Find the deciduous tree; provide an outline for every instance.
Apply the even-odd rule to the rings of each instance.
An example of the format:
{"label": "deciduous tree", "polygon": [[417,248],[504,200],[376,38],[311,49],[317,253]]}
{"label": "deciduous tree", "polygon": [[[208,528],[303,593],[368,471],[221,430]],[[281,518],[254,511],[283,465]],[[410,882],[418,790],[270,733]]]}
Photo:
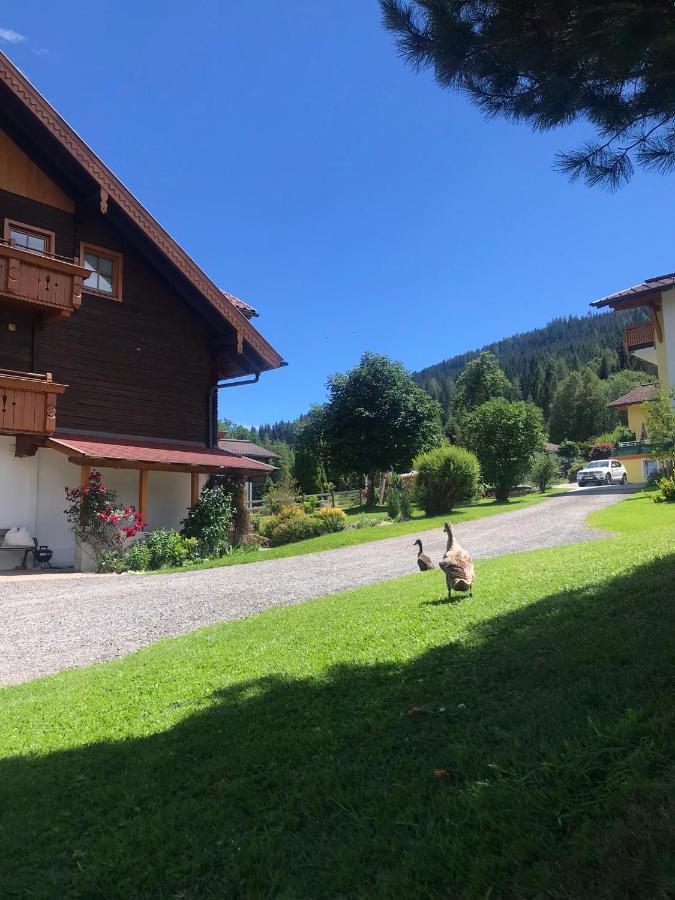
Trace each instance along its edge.
{"label": "deciduous tree", "polygon": [[483,476],[488,483],[494,484],[497,500],[504,501],[508,499],[509,493],[530,470],[536,451],[542,449],[545,441],[545,431],[542,413],[535,405],[524,401],[510,402],[501,398],[488,401],[467,415],[464,421],[462,433],[465,446],[477,455]]}
{"label": "deciduous tree", "polygon": [[324,438],[324,406],[316,405],[311,408],[309,413],[298,427],[296,437],[294,475],[304,493],[308,494],[324,492],[327,488],[328,480],[326,472],[327,450]]}
{"label": "deciduous tree", "polygon": [[473,359],[467,362],[457,380],[454,401],[455,410],[460,413],[470,411],[491,399],[507,396],[513,387],[501,368],[495,355],[486,351],[482,351]]}
{"label": "deciduous tree", "polygon": [[645,404],[645,416],[648,435],[653,448],[652,453],[654,457],[663,461],[668,472],[672,473],[675,454],[675,389],[669,393],[662,389],[658,393],[655,398]]}
{"label": "deciduous tree", "polygon": [[365,352],[358,366],[346,374],[335,375],[328,381],[329,397],[324,414],[324,437],[333,466],[341,473],[362,473],[368,477],[368,504],[374,506],[374,479],[377,472],[408,469],[416,455],[443,442],[440,418],[441,411],[437,402],[415,384],[402,365],[380,355]]}

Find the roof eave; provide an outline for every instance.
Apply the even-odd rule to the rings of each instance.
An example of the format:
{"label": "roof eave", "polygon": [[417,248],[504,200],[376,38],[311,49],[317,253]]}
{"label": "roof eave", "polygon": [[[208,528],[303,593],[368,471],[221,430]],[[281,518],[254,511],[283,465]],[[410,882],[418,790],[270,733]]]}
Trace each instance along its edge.
{"label": "roof eave", "polygon": [[609,306],[615,310],[628,309],[643,306],[649,306],[662,301],[662,293],[664,289],[668,290],[670,288],[658,287],[650,287],[647,283],[645,285],[623,291],[597,300],[590,303],[591,306],[597,309]]}

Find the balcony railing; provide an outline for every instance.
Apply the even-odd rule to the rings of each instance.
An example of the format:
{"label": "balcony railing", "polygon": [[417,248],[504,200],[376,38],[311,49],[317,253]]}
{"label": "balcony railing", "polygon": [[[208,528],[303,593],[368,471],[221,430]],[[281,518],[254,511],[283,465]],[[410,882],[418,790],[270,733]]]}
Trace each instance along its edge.
{"label": "balcony railing", "polygon": [[624,341],[627,352],[631,352],[653,346],[655,342],[655,332],[653,322],[639,323],[641,324],[627,326],[624,335]]}
{"label": "balcony railing", "polygon": [[0,433],[15,434],[50,435],[55,430],[57,397],[64,392],[67,386],[53,382],[51,373],[43,374],[23,373],[10,370],[0,369]]}
{"label": "balcony railing", "polygon": [[27,304],[40,311],[48,318],[68,316],[80,306],[83,282],[90,273],[79,264],[79,260],[74,260],[52,254],[40,253],[22,248],[4,240],[0,240],[0,296],[22,304]]}
{"label": "balcony railing", "polygon": [[649,453],[653,446],[649,442],[639,441],[632,441],[630,442],[619,442],[613,451],[613,455],[617,457],[624,456],[640,455]]}

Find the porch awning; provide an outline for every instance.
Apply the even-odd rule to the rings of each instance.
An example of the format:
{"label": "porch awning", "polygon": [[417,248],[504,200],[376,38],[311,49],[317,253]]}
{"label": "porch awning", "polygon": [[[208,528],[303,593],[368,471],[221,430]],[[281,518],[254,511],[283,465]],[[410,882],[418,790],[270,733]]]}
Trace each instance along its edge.
{"label": "porch awning", "polygon": [[144,441],[62,434],[58,433],[46,441],[45,446],[56,450],[68,456],[71,462],[82,465],[96,466],[104,468],[124,468],[229,475],[243,477],[266,474],[275,471],[273,467],[245,457],[238,457],[217,448]]}

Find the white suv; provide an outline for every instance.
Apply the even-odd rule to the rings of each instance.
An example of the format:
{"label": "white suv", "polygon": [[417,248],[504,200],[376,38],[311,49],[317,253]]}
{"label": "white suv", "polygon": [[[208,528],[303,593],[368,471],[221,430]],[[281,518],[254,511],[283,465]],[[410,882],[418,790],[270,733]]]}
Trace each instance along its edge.
{"label": "white suv", "polygon": [[623,464],[616,460],[607,460],[597,460],[589,462],[586,466],[577,473],[577,484],[580,486],[591,484],[605,484],[609,485],[613,483],[625,484],[627,481],[627,473]]}

